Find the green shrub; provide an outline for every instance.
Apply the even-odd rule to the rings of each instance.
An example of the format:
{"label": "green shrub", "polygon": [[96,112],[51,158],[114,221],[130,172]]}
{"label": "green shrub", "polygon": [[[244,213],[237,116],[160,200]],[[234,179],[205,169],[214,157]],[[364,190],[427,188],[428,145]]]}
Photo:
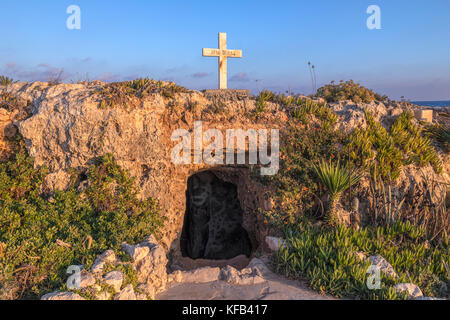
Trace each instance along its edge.
{"label": "green shrub", "polygon": [[18,289],[16,297],[31,298],[38,296],[62,286],[66,279],[66,268],[70,265],[83,265],[89,269],[96,256],[105,250],[111,248],[117,251],[123,241],[130,243],[136,243],[143,240],[148,234],[157,233],[164,220],[159,216],[157,203],[153,199],[137,200],[138,191],[128,173],[119,167],[111,155],[107,155],[96,160],[95,164],[90,167],[87,173],[87,187],[79,192],[74,185],[65,191],[56,191],[50,198],[40,193],[46,173],[45,168],[34,169],[33,161],[26,153],[23,141],[18,141],[18,150],[11,160],[0,165],[0,241],[3,251],[0,257],[0,282],[6,288],[8,283],[14,283]]}
{"label": "green shrub", "polygon": [[353,79],[345,82],[341,82],[338,84],[331,83],[322,87],[317,90],[316,96],[324,98],[328,102],[336,102],[344,100],[351,100],[356,103],[362,102],[369,103],[376,100],[383,101],[388,98],[385,96],[381,96],[375,93],[371,90],[364,87],[357,83],[353,82]]}
{"label": "green shrub", "polygon": [[0,76],[0,85],[6,86],[11,84],[15,81],[13,79],[6,76],[2,76],[4,75]]}
{"label": "green shrub", "polygon": [[339,162],[335,163],[330,162],[323,160],[318,165],[314,165],[314,169],[319,179],[326,188],[329,195],[329,199],[327,211],[330,222],[335,223],[339,220],[336,216],[336,208],[342,194],[345,190],[359,181],[362,176],[361,174],[355,172],[351,172],[347,166],[342,166]]}
{"label": "green shrub", "polygon": [[437,124],[435,125],[431,125],[427,127],[425,131],[427,135],[434,139],[447,153],[450,152],[450,129],[443,126],[444,125]]}
{"label": "green shrub", "polygon": [[141,105],[140,99],[144,98],[154,93],[158,93],[164,97],[170,99],[174,99],[176,94],[188,91],[183,87],[179,86],[172,82],[166,82],[158,81],[147,78],[138,78],[136,80],[112,83],[105,85],[96,92],[100,99],[99,108],[104,108],[120,106],[127,108],[135,108]]}
{"label": "green shrub", "polygon": [[314,165],[318,159],[335,159],[339,158],[341,145],[343,141],[343,137],[341,132],[335,130],[331,127],[322,125],[324,121],[318,120],[310,121],[306,124],[299,123],[297,119],[293,119],[287,124],[285,129],[281,131],[280,146],[280,167],[278,173],[275,175],[262,178],[259,174],[255,173],[254,178],[268,185],[271,184],[275,191],[274,198],[275,205],[273,210],[269,213],[268,220],[276,220],[282,224],[288,221],[295,221],[299,216],[308,215],[322,215],[323,213],[316,210],[315,205],[316,195],[320,190],[317,177],[314,169]]}
{"label": "green shrub", "polygon": [[386,181],[395,180],[399,177],[403,166],[413,163],[418,166],[422,167],[428,165],[432,165],[436,172],[440,173],[442,170],[442,165],[429,139],[422,134],[422,129],[412,121],[413,117],[412,112],[406,111],[400,114],[388,131],[378,122],[374,120],[373,116],[367,109],[365,112],[367,123],[367,129],[358,128],[354,130],[346,144],[345,151],[350,153],[350,157],[355,165],[370,169],[372,173]]}
{"label": "green shrub", "polygon": [[[397,293],[393,287],[396,283],[405,282],[412,282],[418,284],[430,283],[430,280],[423,279],[424,274],[433,274],[431,284],[421,287],[425,295],[430,296],[440,295],[448,297],[449,293],[431,289],[436,287],[436,279],[448,284],[448,278],[444,263],[450,264],[450,255],[447,247],[443,246],[433,247],[426,247],[423,230],[415,227],[408,223],[397,223],[390,228],[367,228],[356,230],[343,227],[324,227],[320,229],[314,226],[308,221],[304,220],[295,225],[284,228],[287,245],[282,247],[276,255],[275,260],[278,272],[294,277],[304,277],[308,279],[310,284],[313,289],[339,297],[348,298],[371,299],[402,299],[406,296]],[[381,272],[381,290],[369,290],[366,284],[369,274],[366,273],[370,264],[369,260],[361,261],[355,256],[355,251],[361,251],[370,255],[379,254],[385,258],[393,267],[398,275],[398,279],[392,279]]]}

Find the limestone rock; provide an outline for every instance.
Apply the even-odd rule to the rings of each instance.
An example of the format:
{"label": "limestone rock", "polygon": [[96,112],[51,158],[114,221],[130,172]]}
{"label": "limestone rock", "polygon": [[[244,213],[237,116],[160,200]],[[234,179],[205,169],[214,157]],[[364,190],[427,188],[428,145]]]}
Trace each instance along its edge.
{"label": "limestone rock", "polygon": [[239,285],[254,285],[259,284],[265,282],[264,278],[259,275],[251,268],[246,268],[240,271],[230,266],[225,267],[221,271],[220,279],[230,284]]}
{"label": "limestone rock", "polygon": [[286,244],[286,240],[281,238],[269,236],[267,236],[265,240],[269,248],[274,251],[278,251],[280,248]]}
{"label": "limestone rock", "polygon": [[140,294],[144,294],[146,297],[147,300],[147,297],[152,300],[154,300],[156,295],[156,291],[154,287],[150,285],[146,284],[139,284],[137,288],[138,292],[140,292]]}
{"label": "limestone rock", "polygon": [[150,236],[147,240],[134,247],[139,248],[146,248],[147,250],[140,251],[141,253],[147,251],[146,255],[138,259],[133,261],[133,267],[137,272],[138,284],[147,284],[153,287],[158,292],[165,289],[167,281],[167,261],[166,253],[162,246],[157,243],[151,243],[156,240]]}
{"label": "limestone rock", "polygon": [[107,250],[99,256],[97,258],[94,262],[92,267],[91,270],[92,273],[98,273],[102,272],[106,264],[113,264],[116,262],[116,258],[115,254],[113,250]]}
{"label": "limestone rock", "polygon": [[270,270],[262,260],[258,258],[253,258],[250,262],[247,268],[251,268],[257,275],[263,277],[272,273]]}
{"label": "limestone rock", "polygon": [[389,263],[386,259],[379,255],[374,255],[376,256],[371,256],[368,258],[371,263],[376,266],[380,268],[380,271],[391,277],[395,278],[398,276],[397,275],[394,269]]}
{"label": "limestone rock", "polygon": [[408,294],[410,299],[415,299],[423,297],[423,294],[419,287],[414,284],[410,283],[400,283],[396,285],[395,286],[395,290],[396,288],[397,292],[402,292],[406,291]]}
{"label": "limestone rock", "polygon": [[114,300],[136,300],[137,298],[132,285],[130,284],[129,284],[118,293],[114,296]]}
{"label": "limestone rock", "polygon": [[148,300],[146,295],[141,293],[137,293],[139,294],[136,294],[136,300]]}
{"label": "limestone rock", "polygon": [[124,276],[121,272],[117,271],[112,271],[110,272],[104,276],[104,281],[105,283],[113,288],[115,292],[119,292],[121,288],[123,280],[124,280]]}
{"label": "limestone rock", "polygon": [[56,292],[48,293],[41,297],[41,300],[86,300],[86,299],[75,293],[69,292],[62,292],[54,291]]}
{"label": "limestone rock", "polygon": [[95,283],[95,278],[88,272],[84,270],[83,269],[80,273],[80,288],[86,288],[94,285]]}
{"label": "limestone rock", "polygon": [[149,254],[150,249],[147,245],[142,246],[138,245],[131,245],[124,243],[122,245],[122,249],[130,256],[133,262],[137,262],[145,257]]}
{"label": "limestone rock", "polygon": [[173,277],[172,275],[171,280],[175,282],[192,283],[203,283],[210,282],[218,280],[221,272],[220,268],[216,267],[204,267],[193,270],[189,271],[175,271]]}

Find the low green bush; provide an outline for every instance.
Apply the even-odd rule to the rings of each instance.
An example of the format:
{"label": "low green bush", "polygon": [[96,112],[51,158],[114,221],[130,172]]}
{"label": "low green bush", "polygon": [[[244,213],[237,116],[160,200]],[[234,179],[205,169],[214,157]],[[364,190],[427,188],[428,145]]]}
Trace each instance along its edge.
{"label": "low green bush", "polygon": [[376,100],[379,101],[383,101],[388,98],[375,93],[371,90],[357,83],[353,82],[353,79],[345,82],[341,81],[338,85],[333,82],[318,89],[316,95],[318,97],[324,98],[328,102],[336,102],[344,100],[351,100],[356,103],[362,102],[369,103]]}
{"label": "low green bush", "polygon": [[350,136],[344,149],[347,154],[350,153],[350,158],[355,165],[368,169],[374,174],[386,181],[395,180],[399,177],[403,166],[413,163],[418,166],[422,167],[430,165],[439,173],[442,171],[442,165],[430,141],[422,132],[421,127],[413,123],[413,116],[411,112],[406,111],[399,115],[388,132],[379,122],[375,121],[372,114],[366,110],[367,129],[356,128]]}
{"label": "low green bush", "polygon": [[[450,254],[447,247],[441,244],[435,247],[425,245],[424,231],[407,223],[397,223],[390,228],[367,228],[356,230],[344,227],[317,227],[305,219],[297,223],[283,229],[287,243],[276,253],[275,260],[278,272],[294,277],[302,277],[308,279],[312,288],[321,292],[344,298],[373,299],[404,299],[405,295],[397,293],[393,287],[396,283],[409,282],[417,284],[426,296],[449,296],[450,292],[444,289],[446,285],[450,285],[447,271],[444,263],[450,265]],[[396,280],[381,273],[381,289],[372,290],[367,287],[369,260],[362,261],[356,256],[355,251],[363,252],[369,255],[379,254],[391,264],[398,275]]]}
{"label": "low green bush", "polygon": [[5,76],[1,75],[3,76],[0,76],[0,85],[6,86],[11,84],[15,82],[14,81],[12,78]]}
{"label": "low green bush", "polygon": [[96,160],[86,174],[85,189],[79,192],[75,186],[77,178],[74,174],[73,185],[67,191],[57,191],[50,197],[42,193],[46,168],[33,168],[33,160],[27,154],[23,141],[17,140],[16,152],[9,162],[0,163],[0,288],[0,295],[8,288],[15,288],[13,298],[34,298],[62,286],[67,278],[66,270],[69,265],[83,265],[88,269],[98,254],[110,248],[119,251],[121,242],[138,243],[151,233],[158,234],[158,230],[163,224],[163,220],[158,213],[158,205],[153,199],[141,200],[137,199],[138,191],[128,173],[119,167],[111,155],[106,155]]}

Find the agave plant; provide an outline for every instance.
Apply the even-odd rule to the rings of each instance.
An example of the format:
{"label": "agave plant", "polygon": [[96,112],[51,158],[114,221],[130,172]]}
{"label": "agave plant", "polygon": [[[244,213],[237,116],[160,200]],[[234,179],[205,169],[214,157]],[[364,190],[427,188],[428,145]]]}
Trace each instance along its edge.
{"label": "agave plant", "polygon": [[2,85],[6,86],[11,84],[15,81],[13,79],[6,76],[2,76],[4,75],[0,76],[0,85]]}
{"label": "agave plant", "polygon": [[336,214],[337,205],[343,192],[352,185],[358,182],[362,178],[362,173],[354,172],[350,172],[348,166],[341,165],[338,160],[336,163],[328,162],[322,159],[322,160],[318,165],[314,165],[314,169],[320,180],[327,189],[329,196],[329,200],[327,212],[330,222],[334,222],[338,221]]}

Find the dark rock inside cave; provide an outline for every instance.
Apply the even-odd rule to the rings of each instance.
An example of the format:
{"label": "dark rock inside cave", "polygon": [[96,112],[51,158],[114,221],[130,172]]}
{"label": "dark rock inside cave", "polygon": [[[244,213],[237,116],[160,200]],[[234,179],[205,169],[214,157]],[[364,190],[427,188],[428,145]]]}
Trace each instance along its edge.
{"label": "dark rock inside cave", "polygon": [[187,256],[193,259],[199,258],[217,260],[226,259],[230,259],[242,254],[250,256],[252,247],[247,231],[242,227],[243,213],[238,197],[237,188],[233,183],[225,182],[220,179],[210,171],[205,171],[192,175],[188,180],[188,186],[186,194],[186,211],[181,241],[181,248],[183,256]]}

